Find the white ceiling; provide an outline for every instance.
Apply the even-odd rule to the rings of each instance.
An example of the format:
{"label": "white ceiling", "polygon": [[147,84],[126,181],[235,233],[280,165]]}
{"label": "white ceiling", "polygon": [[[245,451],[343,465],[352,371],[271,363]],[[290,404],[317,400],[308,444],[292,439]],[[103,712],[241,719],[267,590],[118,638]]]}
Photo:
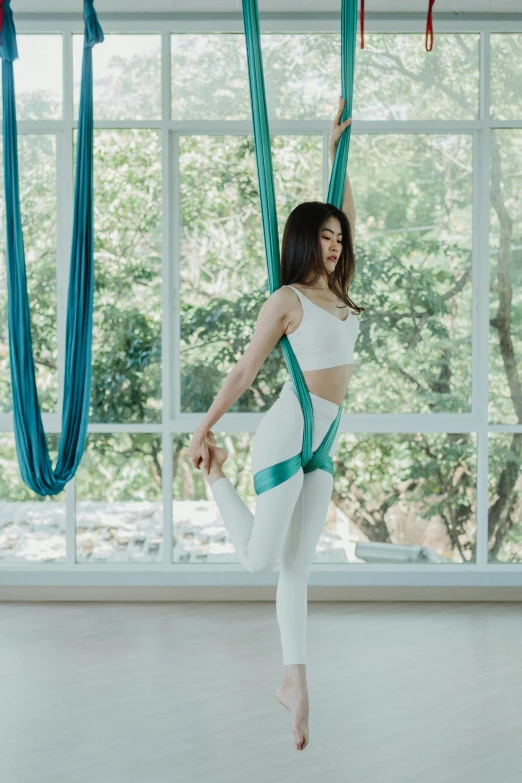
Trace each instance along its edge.
{"label": "white ceiling", "polygon": [[[154,13],[241,13],[242,0],[144,0],[95,0],[95,8],[100,15],[107,13],[140,13],[147,15]],[[433,11],[434,18],[440,13],[500,14],[507,13],[522,14],[522,0],[435,0]],[[341,0],[258,0],[260,13],[290,13],[294,12],[319,13],[339,13]],[[21,13],[54,14],[54,13],[83,14],[83,0],[12,0],[11,7],[15,16]],[[428,0],[365,0],[365,12],[368,16],[374,13],[427,13]]]}

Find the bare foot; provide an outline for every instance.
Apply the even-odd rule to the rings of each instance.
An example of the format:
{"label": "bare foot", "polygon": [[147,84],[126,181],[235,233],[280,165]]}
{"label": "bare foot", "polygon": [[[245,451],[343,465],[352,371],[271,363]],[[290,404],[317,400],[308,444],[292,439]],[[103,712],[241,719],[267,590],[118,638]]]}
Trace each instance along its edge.
{"label": "bare foot", "polygon": [[205,437],[205,440],[209,447],[209,451],[210,463],[209,468],[212,469],[212,466],[220,468],[228,458],[228,452],[217,445],[214,433],[210,430]]}
{"label": "bare foot", "polygon": [[308,723],[309,709],[309,703],[306,685],[298,683],[285,683],[276,692],[278,701],[292,713],[293,719],[293,732],[297,750],[304,750],[308,743],[309,733]]}
{"label": "bare foot", "polygon": [[211,462],[210,466],[212,470],[212,463],[220,468],[223,467],[222,466],[228,458],[228,452],[224,449],[220,447],[211,445],[209,448]]}

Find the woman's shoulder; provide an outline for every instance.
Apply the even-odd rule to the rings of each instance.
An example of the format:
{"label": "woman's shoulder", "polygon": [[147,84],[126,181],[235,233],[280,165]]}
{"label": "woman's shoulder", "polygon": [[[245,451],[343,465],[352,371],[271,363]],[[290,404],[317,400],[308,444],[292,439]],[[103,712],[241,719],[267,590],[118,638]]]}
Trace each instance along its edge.
{"label": "woman's shoulder", "polygon": [[292,314],[299,303],[295,291],[289,286],[284,285],[277,289],[268,297],[264,305],[271,310],[274,316],[286,317]]}
{"label": "woman's shoulder", "polygon": [[293,291],[291,286],[282,285],[272,294],[270,295],[269,300],[273,300],[275,302],[279,302],[283,303],[291,301],[295,298],[295,291]]}
{"label": "woman's shoulder", "polygon": [[293,301],[295,297],[295,292],[293,292],[289,286],[282,286],[277,289],[266,299],[265,304],[269,303],[271,307],[284,307]]}

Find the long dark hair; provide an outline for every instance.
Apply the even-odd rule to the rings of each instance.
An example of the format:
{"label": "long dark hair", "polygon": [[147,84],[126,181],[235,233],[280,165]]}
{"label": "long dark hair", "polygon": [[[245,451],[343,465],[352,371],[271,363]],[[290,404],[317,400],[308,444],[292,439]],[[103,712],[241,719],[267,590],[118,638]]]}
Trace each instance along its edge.
{"label": "long dark hair", "polygon": [[[282,241],[280,274],[282,286],[296,283],[312,286],[316,283],[320,276],[326,273],[329,288],[348,306],[356,311],[358,316],[366,309],[355,304],[348,295],[348,289],[353,279],[355,271],[355,258],[350,225],[346,215],[334,205],[317,201],[303,202],[295,207],[289,215],[285,225]],[[320,240],[320,233],[326,221],[333,216],[339,220],[342,232],[342,250],[334,271],[330,274],[327,273],[323,263]],[[312,272],[315,276],[311,282],[303,283]]]}

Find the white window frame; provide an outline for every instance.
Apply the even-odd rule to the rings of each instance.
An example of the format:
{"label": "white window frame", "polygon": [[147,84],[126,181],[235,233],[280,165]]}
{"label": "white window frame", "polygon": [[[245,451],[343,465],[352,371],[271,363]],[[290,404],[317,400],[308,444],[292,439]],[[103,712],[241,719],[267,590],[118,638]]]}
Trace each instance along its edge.
{"label": "white window frame", "polygon": [[[172,432],[192,432],[203,414],[182,414],[179,405],[180,373],[179,342],[179,247],[174,238],[179,235],[179,136],[190,134],[252,134],[251,121],[227,122],[178,122],[170,119],[170,33],[243,32],[241,14],[147,14],[143,20],[134,15],[99,14],[104,33],[159,33],[162,38],[162,119],[157,121],[95,121],[95,128],[155,128],[160,130],[162,143],[162,310],[162,372],[163,410],[161,424],[89,424],[88,432],[161,432],[163,453],[163,558],[161,564],[84,564],[75,562],[75,479],[66,485],[66,562],[49,564],[0,564],[0,587],[149,587],[234,586],[243,587],[276,586],[278,573],[250,574],[239,564],[172,564]],[[482,316],[489,310],[489,181],[490,131],[496,128],[522,128],[522,121],[490,121],[484,108],[489,105],[490,35],[497,32],[522,32],[522,15],[441,15],[435,17],[435,48],[438,34],[453,32],[480,33],[480,116],[477,120],[441,121],[356,121],[352,133],[470,133],[473,141],[472,263],[473,267],[472,315],[472,411],[468,414],[343,414],[340,431],[365,433],[460,432],[477,434],[477,558],[475,563],[442,565],[313,564],[309,586],[337,588],[322,597],[340,597],[339,588],[383,588],[383,596],[392,596],[388,588],[424,587],[423,596],[442,595],[440,589],[453,588],[452,596],[478,594],[472,588],[522,588],[522,564],[487,564],[488,499],[487,494],[488,432],[521,432],[522,425],[488,425],[488,319]],[[83,33],[82,15],[58,14],[15,14],[16,33],[61,33],[63,37],[63,117],[62,121],[18,122],[19,133],[55,133],[57,140],[57,199],[58,221],[57,268],[57,318],[60,408],[56,414],[42,413],[45,432],[59,433],[61,427],[66,311],[73,196],[72,128],[77,127],[72,110],[72,34]],[[339,15],[261,14],[261,32],[339,32]],[[422,14],[366,14],[366,32],[415,32],[423,49],[425,19]],[[325,163],[331,121],[272,121],[270,125],[273,134],[322,133]],[[230,432],[254,432],[263,414],[226,413],[219,427]],[[0,432],[13,432],[12,414],[0,414]],[[324,166],[323,199],[327,193],[327,170]],[[356,59],[362,55],[358,33]],[[52,595],[38,590],[39,597]],[[353,589],[344,594],[354,598]],[[119,597],[111,590],[109,598]]]}

